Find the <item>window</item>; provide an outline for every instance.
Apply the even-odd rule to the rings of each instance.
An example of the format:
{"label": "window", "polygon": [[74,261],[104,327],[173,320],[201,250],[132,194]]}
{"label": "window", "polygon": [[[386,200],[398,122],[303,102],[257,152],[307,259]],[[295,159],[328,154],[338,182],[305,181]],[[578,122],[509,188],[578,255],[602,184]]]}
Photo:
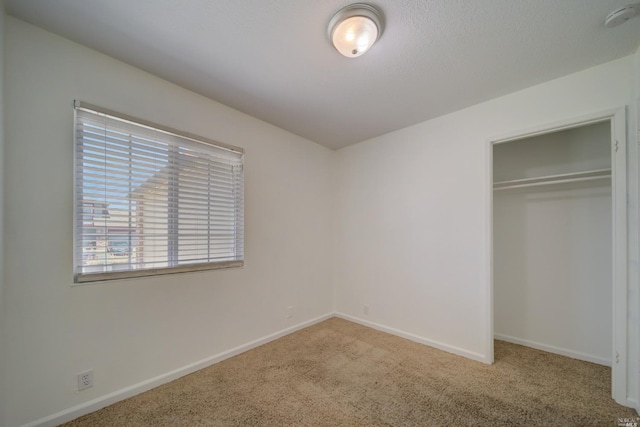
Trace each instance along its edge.
{"label": "window", "polygon": [[75,144],[74,279],[76,283],[208,269],[243,266],[243,150],[214,142],[128,117],[75,101]]}

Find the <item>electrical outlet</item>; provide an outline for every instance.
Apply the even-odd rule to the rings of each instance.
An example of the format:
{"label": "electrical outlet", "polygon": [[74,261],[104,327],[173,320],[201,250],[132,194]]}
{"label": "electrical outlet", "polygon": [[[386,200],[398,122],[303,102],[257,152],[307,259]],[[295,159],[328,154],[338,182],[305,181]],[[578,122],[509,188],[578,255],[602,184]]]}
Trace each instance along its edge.
{"label": "electrical outlet", "polygon": [[93,386],[93,370],[87,370],[89,371],[82,372],[77,374],[78,390],[79,391],[89,388]]}
{"label": "electrical outlet", "polygon": [[288,319],[293,318],[294,314],[293,310],[293,306],[288,306],[287,309],[287,317]]}
{"label": "electrical outlet", "polygon": [[369,315],[369,305],[365,304],[364,306],[363,304],[363,312],[365,315]]}

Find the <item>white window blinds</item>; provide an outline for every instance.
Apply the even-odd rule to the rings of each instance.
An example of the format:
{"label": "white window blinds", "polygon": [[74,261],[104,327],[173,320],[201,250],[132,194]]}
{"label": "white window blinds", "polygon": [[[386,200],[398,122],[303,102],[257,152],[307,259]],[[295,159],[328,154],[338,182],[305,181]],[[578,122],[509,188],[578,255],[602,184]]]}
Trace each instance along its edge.
{"label": "white window blinds", "polygon": [[243,149],[227,146],[85,104],[75,102],[75,155],[74,282],[82,282],[239,266],[243,266]]}

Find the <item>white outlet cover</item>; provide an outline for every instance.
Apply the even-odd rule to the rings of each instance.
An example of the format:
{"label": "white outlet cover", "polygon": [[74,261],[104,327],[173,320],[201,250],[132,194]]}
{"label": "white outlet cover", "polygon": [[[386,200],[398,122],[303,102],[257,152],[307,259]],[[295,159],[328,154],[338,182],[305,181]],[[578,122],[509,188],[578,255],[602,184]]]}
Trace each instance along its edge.
{"label": "white outlet cover", "polygon": [[83,372],[77,374],[78,390],[79,391],[89,388],[93,386],[93,373],[92,369],[87,371]]}

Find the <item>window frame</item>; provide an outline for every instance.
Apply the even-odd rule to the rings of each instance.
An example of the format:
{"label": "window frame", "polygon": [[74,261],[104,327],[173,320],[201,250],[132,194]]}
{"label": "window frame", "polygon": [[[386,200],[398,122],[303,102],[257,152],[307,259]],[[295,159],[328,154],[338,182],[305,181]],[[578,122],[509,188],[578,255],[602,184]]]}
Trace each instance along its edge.
{"label": "window frame", "polygon": [[[73,184],[73,274],[74,284],[80,284],[112,280],[191,272],[244,267],[244,149],[242,148],[222,143],[203,137],[182,131],[83,102],[74,99],[73,107],[74,112],[73,145],[74,149]],[[80,110],[124,122],[136,126],[149,129],[198,144],[209,145],[219,150],[223,150],[232,152],[239,156],[241,165],[240,178],[240,192],[234,200],[235,206],[240,205],[242,226],[233,230],[240,230],[240,259],[233,260],[200,262],[166,267],[133,269],[129,264],[129,269],[125,270],[96,272],[82,272],[83,265],[77,251],[83,251],[84,245],[78,246],[78,237],[82,232],[78,216],[84,216],[84,212],[80,212],[78,189],[79,181],[78,169],[79,151],[77,147],[78,141],[78,123],[77,112]],[[168,249],[167,262],[177,254],[177,242],[167,237],[167,247],[173,249]],[[173,206],[174,202],[169,202],[167,208],[172,211],[172,215],[177,215],[175,209],[178,205]],[[179,237],[179,232],[175,231],[171,234]],[[237,182],[234,181],[234,195]],[[207,232],[206,236],[215,236]],[[174,209],[169,208],[170,203]]]}

